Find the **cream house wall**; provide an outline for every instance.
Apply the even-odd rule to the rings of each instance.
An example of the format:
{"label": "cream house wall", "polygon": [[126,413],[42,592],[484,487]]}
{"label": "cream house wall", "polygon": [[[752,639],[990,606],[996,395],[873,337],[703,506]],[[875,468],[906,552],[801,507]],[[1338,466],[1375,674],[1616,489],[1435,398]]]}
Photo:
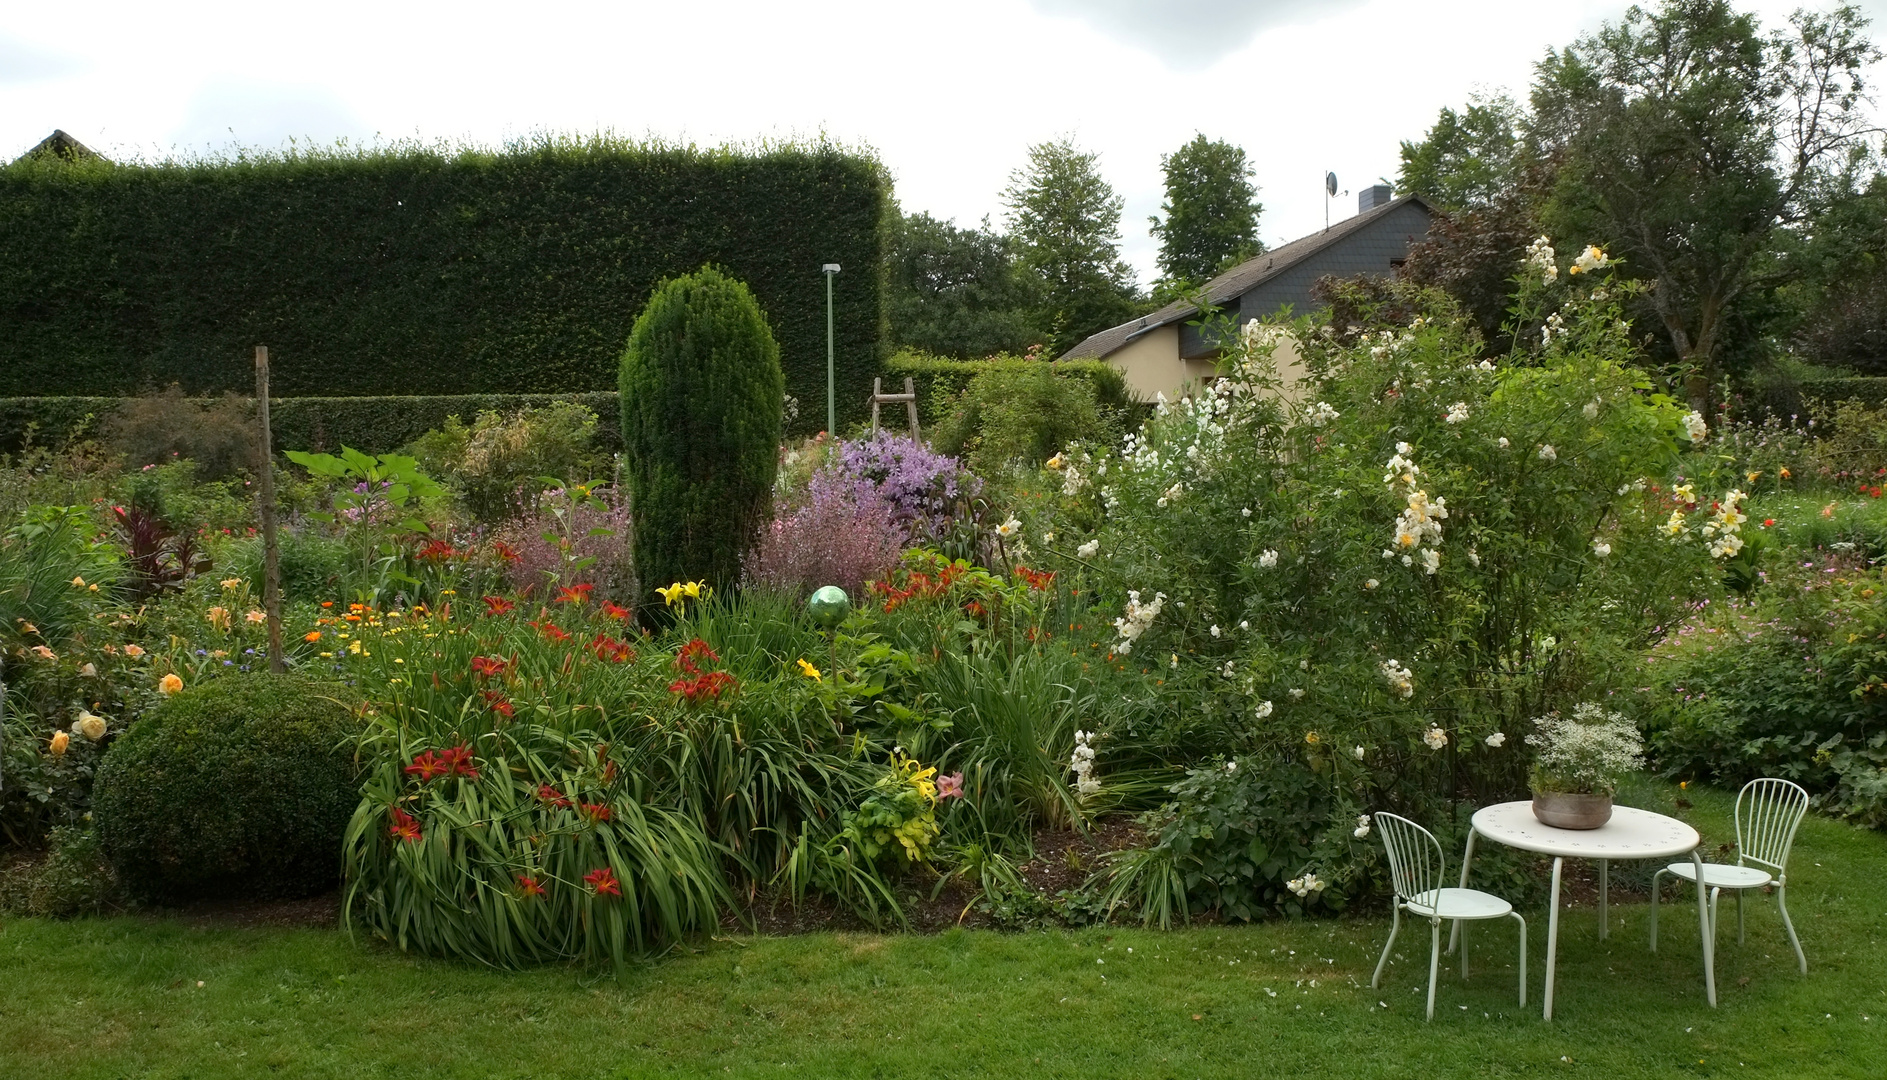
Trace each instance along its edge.
{"label": "cream house wall", "polygon": [[[1178,324],[1169,324],[1155,329],[1129,342],[1106,357],[1107,361],[1122,372],[1129,391],[1142,400],[1151,401],[1160,395],[1175,401],[1191,387],[1196,387],[1218,377],[1217,363],[1209,358],[1182,360],[1179,354],[1180,337]],[[1273,353],[1282,385],[1279,396],[1294,403],[1305,372],[1294,339],[1285,333]]]}

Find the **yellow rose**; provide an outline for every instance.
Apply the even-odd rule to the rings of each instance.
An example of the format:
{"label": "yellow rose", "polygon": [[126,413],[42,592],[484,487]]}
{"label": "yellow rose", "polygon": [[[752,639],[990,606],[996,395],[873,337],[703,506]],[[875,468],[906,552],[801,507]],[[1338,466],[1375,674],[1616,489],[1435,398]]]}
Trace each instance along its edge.
{"label": "yellow rose", "polygon": [[163,676],[158,685],[159,690],[166,695],[173,695],[184,688],[183,680],[176,673],[170,673]]}
{"label": "yellow rose", "polygon": [[54,732],[50,740],[49,751],[55,757],[63,756],[70,744],[70,736],[64,731]]}
{"label": "yellow rose", "polygon": [[81,710],[77,724],[78,730],[87,738],[95,742],[99,740],[106,734],[107,724],[104,719],[87,711]]}

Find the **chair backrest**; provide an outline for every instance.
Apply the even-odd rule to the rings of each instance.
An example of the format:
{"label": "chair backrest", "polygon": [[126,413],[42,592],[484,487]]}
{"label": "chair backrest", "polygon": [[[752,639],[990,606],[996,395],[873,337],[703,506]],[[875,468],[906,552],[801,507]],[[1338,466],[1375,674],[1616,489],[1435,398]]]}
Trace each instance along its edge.
{"label": "chair backrest", "polygon": [[1425,828],[1410,820],[1389,812],[1377,812],[1374,817],[1387,851],[1395,894],[1403,900],[1417,899],[1436,892],[1442,887],[1445,876],[1445,858],[1438,840]]}
{"label": "chair backrest", "polygon": [[1779,875],[1784,873],[1794,836],[1809,804],[1809,795],[1802,787],[1788,780],[1776,778],[1758,778],[1745,785],[1739,794],[1736,806],[1736,828],[1739,860],[1757,863]]}

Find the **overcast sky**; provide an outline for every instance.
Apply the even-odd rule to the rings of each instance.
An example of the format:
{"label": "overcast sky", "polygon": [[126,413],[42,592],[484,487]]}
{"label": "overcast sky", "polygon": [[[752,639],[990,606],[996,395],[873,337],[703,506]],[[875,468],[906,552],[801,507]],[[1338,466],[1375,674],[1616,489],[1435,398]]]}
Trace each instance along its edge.
{"label": "overcast sky", "polygon": [[[999,194],[1031,143],[1066,135],[1100,154],[1103,174],[1125,198],[1124,249],[1145,284],[1153,278],[1155,246],[1146,229],[1162,198],[1160,159],[1199,132],[1244,146],[1257,168],[1264,241],[1274,245],[1323,227],[1323,173],[1333,170],[1349,194],[1331,202],[1333,218],[1353,214],[1357,190],[1397,172],[1399,139],[1419,137],[1443,105],[1460,105],[1473,90],[1523,89],[1542,52],[1622,14],[1624,3],[1574,0],[975,0],[920,4],[869,0],[655,3],[638,0],[541,0],[537,3],[205,3],[12,4],[0,27],[0,156],[12,158],[58,127],[118,159],[281,145],[287,140],[449,139],[491,144],[540,131],[661,136],[709,144],[819,135],[871,147],[894,172],[900,205],[967,224],[1003,214]],[[1796,2],[1741,0],[1767,23],[1779,23]],[[1887,0],[1863,4],[1881,21]]]}

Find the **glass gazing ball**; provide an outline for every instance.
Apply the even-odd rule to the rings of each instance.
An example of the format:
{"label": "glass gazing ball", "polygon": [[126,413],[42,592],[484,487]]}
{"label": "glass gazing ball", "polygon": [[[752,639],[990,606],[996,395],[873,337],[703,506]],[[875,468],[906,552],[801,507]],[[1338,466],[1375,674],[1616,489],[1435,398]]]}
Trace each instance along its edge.
{"label": "glass gazing ball", "polygon": [[829,585],[820,588],[813,593],[807,603],[808,611],[821,626],[829,630],[835,627],[844,620],[849,611],[849,598],[843,590],[836,586]]}

